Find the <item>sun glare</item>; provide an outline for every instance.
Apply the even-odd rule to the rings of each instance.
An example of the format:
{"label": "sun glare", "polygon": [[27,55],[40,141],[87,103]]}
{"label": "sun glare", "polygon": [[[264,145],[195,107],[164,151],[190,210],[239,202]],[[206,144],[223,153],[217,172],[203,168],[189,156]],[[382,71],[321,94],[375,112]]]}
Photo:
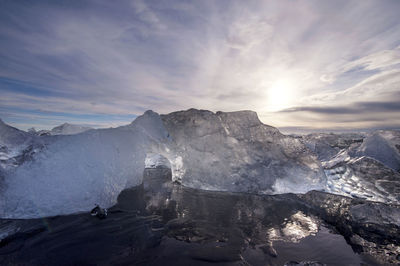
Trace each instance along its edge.
{"label": "sun glare", "polygon": [[267,95],[268,99],[267,109],[270,111],[276,111],[284,109],[290,107],[290,106],[293,102],[295,98],[295,93],[294,84],[291,80],[287,79],[278,79],[278,80],[273,83],[273,84],[269,86]]}

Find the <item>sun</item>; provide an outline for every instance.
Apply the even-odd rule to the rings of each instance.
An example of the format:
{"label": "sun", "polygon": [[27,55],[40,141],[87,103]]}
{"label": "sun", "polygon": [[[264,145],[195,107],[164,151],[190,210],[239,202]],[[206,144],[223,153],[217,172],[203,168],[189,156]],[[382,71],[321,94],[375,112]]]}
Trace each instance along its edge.
{"label": "sun", "polygon": [[286,79],[278,79],[269,86],[267,90],[267,109],[272,112],[281,110],[290,107],[295,99],[295,85],[293,81],[289,79],[285,78]]}

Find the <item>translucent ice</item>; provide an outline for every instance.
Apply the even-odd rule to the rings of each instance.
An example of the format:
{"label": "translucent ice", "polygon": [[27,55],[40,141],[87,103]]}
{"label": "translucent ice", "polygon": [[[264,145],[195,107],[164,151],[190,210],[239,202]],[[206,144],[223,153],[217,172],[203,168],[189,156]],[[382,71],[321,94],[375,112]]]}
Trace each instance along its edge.
{"label": "translucent ice", "polygon": [[12,168],[18,165],[23,158],[25,153],[25,158],[36,149],[37,149],[37,145],[33,145],[34,143],[38,144],[40,142],[36,140],[37,136],[17,129],[6,124],[0,119],[0,174],[7,169]]}
{"label": "translucent ice", "polygon": [[324,188],[326,179],[319,162],[309,149],[297,139],[283,135],[275,128],[261,123],[255,112],[245,111],[224,113],[220,112],[215,113],[203,110],[191,109],[187,111],[176,112],[166,115],[162,115],[163,122],[172,139],[171,150],[181,157],[184,174],[177,180],[187,186],[201,189],[264,193],[270,194],[290,192],[304,192],[314,189]]}
{"label": "translucent ice", "polygon": [[366,156],[376,159],[385,165],[397,171],[400,171],[400,132],[396,131],[377,131],[372,134],[366,138],[360,147],[354,152],[354,156],[359,156],[357,157]]}
{"label": "translucent ice", "polygon": [[167,135],[159,115],[148,111],[142,116],[137,118],[132,124],[114,129],[106,129],[92,130],[77,135],[50,137],[46,138],[45,148],[34,155],[32,160],[25,162],[16,168],[8,171],[4,179],[3,190],[0,196],[0,217],[6,218],[24,218],[57,215],[90,210],[96,204],[106,207],[113,205],[116,201],[118,194],[125,188],[141,184],[146,154],[157,142],[163,142]]}
{"label": "translucent ice", "polygon": [[90,130],[76,135],[69,135],[32,137],[25,132],[21,133],[21,143],[25,143],[29,139],[31,149],[25,149],[19,163],[13,168],[2,168],[2,174],[0,201],[0,218],[24,218],[57,215],[90,210],[96,203],[106,208],[115,203],[118,195],[123,189],[137,185],[142,182],[144,167],[171,166],[173,180],[190,187],[203,189],[273,194],[289,192],[306,192],[313,189],[324,189],[326,184],[326,177],[320,164],[315,155],[298,139],[283,135],[275,128],[265,125],[259,121],[256,113],[248,111],[226,113],[205,111],[193,109],[161,116],[149,110],[129,125],[113,129]]}

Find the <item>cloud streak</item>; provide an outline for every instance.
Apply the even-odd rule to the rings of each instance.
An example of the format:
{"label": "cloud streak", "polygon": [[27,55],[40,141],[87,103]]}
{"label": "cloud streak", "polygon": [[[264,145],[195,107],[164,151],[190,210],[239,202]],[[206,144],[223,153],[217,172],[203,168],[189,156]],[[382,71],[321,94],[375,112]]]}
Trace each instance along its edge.
{"label": "cloud streak", "polygon": [[284,113],[299,112],[308,112],[324,114],[354,114],[354,115],[362,113],[375,112],[400,112],[400,102],[395,101],[393,102],[357,102],[350,106],[330,106],[332,107],[326,106],[322,107],[318,106],[311,106],[295,107],[282,110],[280,112]]}

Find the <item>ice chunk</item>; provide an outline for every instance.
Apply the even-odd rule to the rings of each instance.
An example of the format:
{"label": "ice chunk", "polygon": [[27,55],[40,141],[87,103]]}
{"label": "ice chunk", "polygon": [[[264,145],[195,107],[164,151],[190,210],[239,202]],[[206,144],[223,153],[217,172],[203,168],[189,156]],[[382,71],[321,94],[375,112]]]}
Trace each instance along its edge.
{"label": "ice chunk", "polygon": [[356,151],[353,155],[358,157],[367,156],[373,158],[379,161],[385,165],[397,171],[400,171],[400,132],[396,131],[377,131],[371,135],[366,138],[362,144]]}
{"label": "ice chunk", "polygon": [[39,136],[60,135],[70,135],[77,134],[93,129],[93,128],[85,126],[73,124],[65,123],[64,124],[57,126],[50,130],[40,130],[38,131],[34,128],[33,127],[29,129],[28,130],[29,133]]}
{"label": "ice chunk", "polygon": [[0,119],[0,146],[15,147],[21,145],[22,145],[32,138],[32,135],[26,132],[20,130],[16,128],[10,126],[6,124]]}
{"label": "ice chunk", "polygon": [[347,150],[352,146],[358,146],[362,143],[365,136],[363,134],[355,133],[344,133],[340,134],[326,133],[314,133],[309,135],[301,136],[301,139],[305,144],[308,147],[317,154],[319,160],[324,161],[330,160],[332,158],[342,151]]}
{"label": "ice chunk", "polygon": [[309,149],[305,145],[295,138],[281,134],[276,128],[262,124],[254,112],[248,111],[232,112],[228,113],[220,112],[215,113],[203,110],[190,109],[161,116],[165,126],[172,139],[172,143],[169,147],[175,155],[179,155],[182,161],[178,163],[183,165],[180,178],[175,178],[187,186],[195,188],[229,191],[263,193],[272,194],[290,192],[304,192],[314,189],[320,189],[325,187],[326,178],[319,162]]}
{"label": "ice chunk", "polygon": [[[327,184],[326,191],[351,197],[360,198],[388,203],[400,203],[400,176],[398,172],[400,168],[400,158],[399,154],[400,148],[400,132],[396,131],[377,131],[367,135],[361,142],[356,139],[348,147],[341,150],[333,157],[328,160],[322,162],[328,180]],[[335,138],[340,139],[339,135]],[[336,137],[330,137],[332,140]]]}
{"label": "ice chunk", "polygon": [[168,135],[159,116],[153,112],[147,112],[142,116],[137,118],[132,124],[114,129],[102,129],[89,131],[75,135],[51,137],[44,138],[46,142],[45,148],[33,156],[33,160],[25,162],[14,169],[7,172],[3,182],[6,189],[0,194],[0,218],[29,218],[65,214],[82,211],[87,211],[93,208],[95,203],[108,208],[115,203],[118,195],[125,188],[138,185],[142,182],[145,158],[150,148],[156,146]]}
{"label": "ice chunk", "polygon": [[31,154],[35,152],[40,146],[40,141],[37,141],[37,137],[33,134],[19,130],[6,124],[0,119],[0,174],[5,171],[9,169],[19,165],[24,160],[29,158]]}
{"label": "ice chunk", "polygon": [[[149,111],[135,119],[131,124],[117,128],[91,130],[75,135],[46,136],[40,137],[15,131],[23,137],[12,142],[26,143],[25,139],[30,139],[31,145],[24,149],[22,160],[13,168],[0,171],[2,178],[0,188],[4,188],[0,196],[0,218],[29,218],[65,214],[91,210],[96,203],[107,208],[115,203],[118,195],[125,188],[139,185],[142,181],[144,168],[170,164],[172,175],[172,179],[190,187],[202,189],[273,194],[289,192],[306,192],[313,189],[324,189],[326,184],[326,177],[320,164],[315,155],[298,139],[281,134],[276,128],[262,124],[255,112],[247,111],[227,113],[205,111],[192,109],[187,111],[177,112],[160,117],[157,113]],[[8,134],[12,140],[14,134]]]}
{"label": "ice chunk", "polygon": [[341,162],[325,171],[328,180],[328,184],[326,191],[337,194],[353,197],[388,203],[400,204],[400,174],[392,169],[387,167],[375,159],[364,156],[360,158],[354,158],[348,161]]}
{"label": "ice chunk", "polygon": [[51,135],[69,135],[81,133],[89,130],[93,128],[79,125],[65,123],[61,125],[53,128],[49,133]]}

